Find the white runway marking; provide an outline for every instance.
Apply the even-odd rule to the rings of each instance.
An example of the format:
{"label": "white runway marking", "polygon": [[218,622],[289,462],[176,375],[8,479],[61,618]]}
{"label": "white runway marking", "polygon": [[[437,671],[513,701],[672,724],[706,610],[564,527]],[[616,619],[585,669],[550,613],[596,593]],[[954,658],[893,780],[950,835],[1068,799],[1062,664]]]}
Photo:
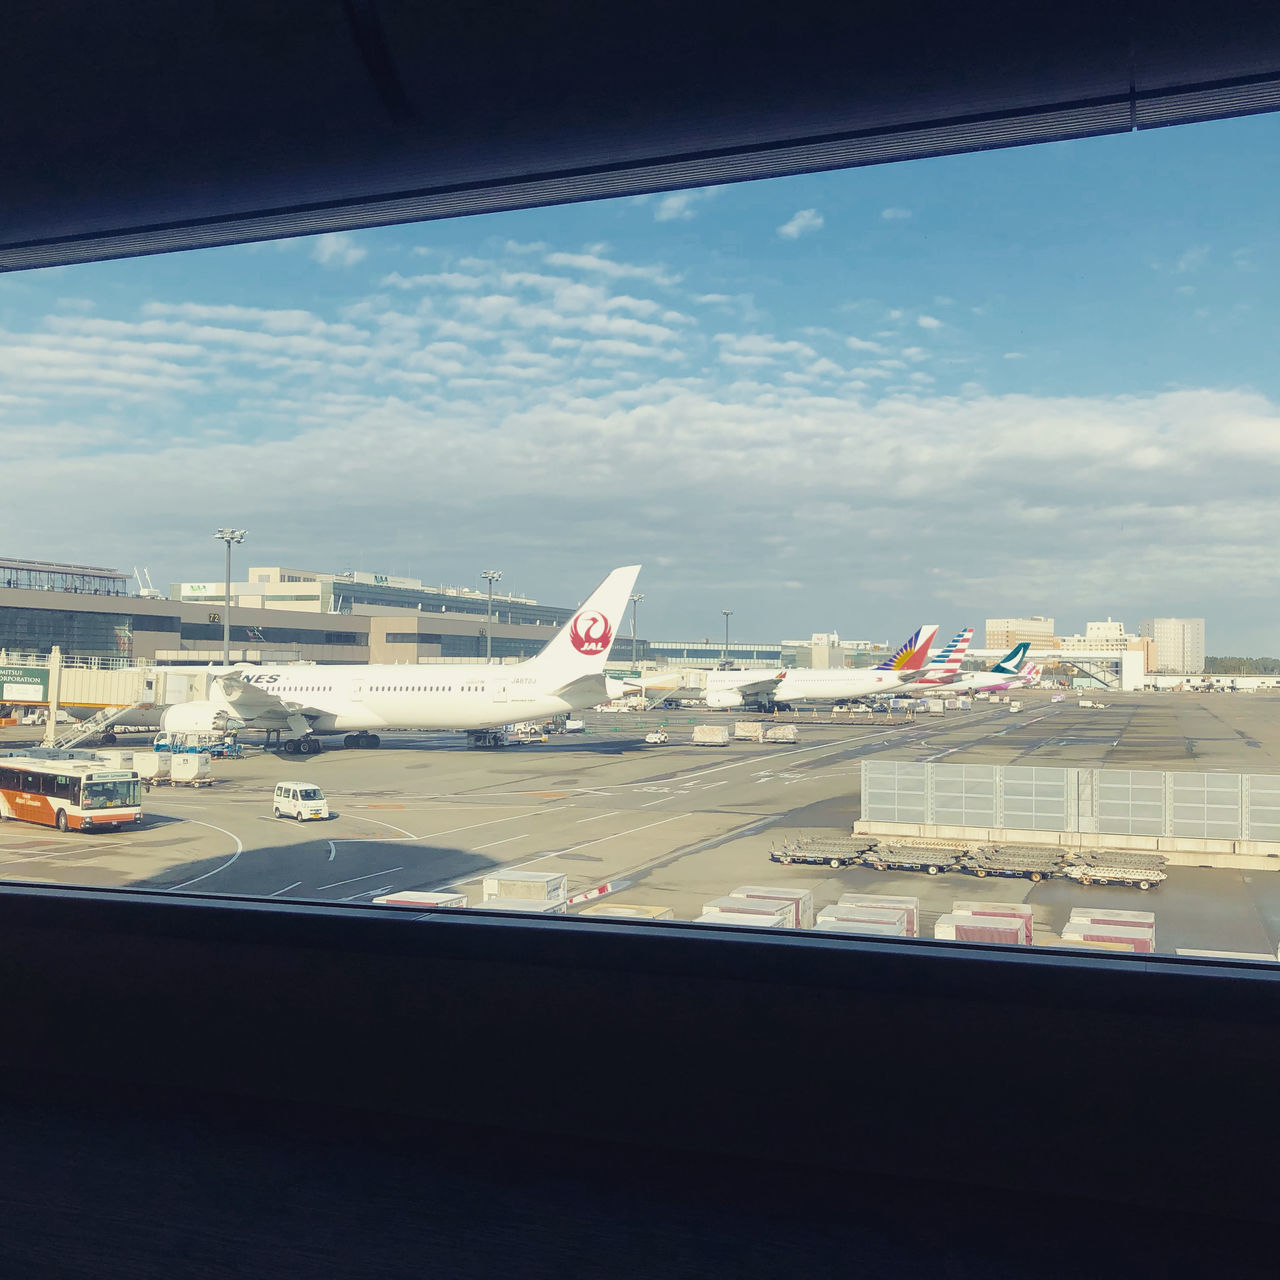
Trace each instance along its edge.
{"label": "white runway marking", "polygon": [[382,870],[375,872],[319,886],[319,890],[335,887],[340,887],[351,883],[355,883],[365,879],[373,878],[399,871],[405,869],[402,867],[397,867]]}
{"label": "white runway marking", "polygon": [[597,814],[580,820],[576,820],[575,824],[579,824],[591,822],[601,819],[605,817],[615,816],[623,811],[611,811],[607,813]]}
{"label": "white runway marking", "polygon": [[299,887],[302,882],[295,882],[295,883],[274,892],[268,896],[272,897],[279,896]]}
{"label": "white runway marking", "polygon": [[219,832],[227,836],[234,841],[236,848],[235,853],[223,864],[201,875],[177,885],[167,886],[165,891],[172,891],[188,887],[222,871],[233,864],[243,854],[243,845],[239,837],[225,829],[206,822],[190,818],[184,820]]}
{"label": "white runway marking", "polygon": [[527,838],[528,833],[522,833],[522,834],[486,844],[475,848],[478,851],[492,847],[496,847],[500,845],[522,839]]}

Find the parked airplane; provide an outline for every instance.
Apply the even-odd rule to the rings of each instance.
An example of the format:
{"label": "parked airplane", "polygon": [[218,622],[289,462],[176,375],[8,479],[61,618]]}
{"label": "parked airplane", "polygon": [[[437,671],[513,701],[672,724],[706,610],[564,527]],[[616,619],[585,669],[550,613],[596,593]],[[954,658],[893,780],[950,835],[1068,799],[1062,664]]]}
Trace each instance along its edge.
{"label": "parked airplane", "polygon": [[893,696],[929,697],[938,695],[940,686],[949,685],[959,676],[963,657],[968,648],[974,633],[973,628],[967,628],[956,636],[935,655],[930,658],[917,679],[895,691]]}
{"label": "parked airplane", "polygon": [[172,705],[164,713],[161,726],[167,731],[221,731],[237,725],[276,734],[285,753],[320,751],[319,734],[345,733],[348,747],[377,747],[379,729],[483,730],[594,706],[606,696],[603,669],[641,566],[615,569],[537,656],[516,664],[326,665],[241,665],[212,679],[209,700]]}
{"label": "parked airplane", "polygon": [[917,678],[924,666],[931,643],[937,632],[936,623],[921,627],[886,661],[873,668],[855,669],[790,669],[782,671],[713,671],[708,673],[705,701],[709,708],[725,709],[749,705],[778,706],[817,701],[850,701],[890,694]]}
{"label": "parked airplane", "polygon": [[1010,687],[1010,682],[1017,681],[1017,687],[1026,682],[1019,668],[1030,646],[1025,641],[1017,645],[989,671],[960,673],[946,688],[949,694],[999,691]]}

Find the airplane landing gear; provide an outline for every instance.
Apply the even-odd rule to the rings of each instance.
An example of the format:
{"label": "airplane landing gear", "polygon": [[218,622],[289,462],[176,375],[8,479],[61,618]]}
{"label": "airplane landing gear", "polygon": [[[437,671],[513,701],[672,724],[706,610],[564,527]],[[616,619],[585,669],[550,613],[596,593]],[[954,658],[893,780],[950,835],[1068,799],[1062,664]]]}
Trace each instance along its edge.
{"label": "airplane landing gear", "polygon": [[323,749],[319,740],[311,736],[299,738],[283,739],[280,744],[281,750],[286,754],[317,754]]}
{"label": "airplane landing gear", "polygon": [[353,749],[373,749],[380,746],[380,737],[376,734],[371,734],[366,731],[361,731],[357,734],[347,735],[344,739],[344,746]]}

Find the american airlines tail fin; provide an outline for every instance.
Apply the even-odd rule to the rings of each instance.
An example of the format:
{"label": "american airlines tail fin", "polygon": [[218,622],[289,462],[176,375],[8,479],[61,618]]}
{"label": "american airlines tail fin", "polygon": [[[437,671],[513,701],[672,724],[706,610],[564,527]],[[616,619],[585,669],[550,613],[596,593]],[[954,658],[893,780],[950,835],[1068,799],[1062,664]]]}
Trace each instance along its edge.
{"label": "american airlines tail fin", "polygon": [[1019,668],[1030,646],[1028,642],[1021,642],[1016,646],[992,668],[993,672],[1014,675],[1018,674]]}
{"label": "american airlines tail fin", "polygon": [[570,686],[586,679],[598,680],[601,691],[597,701],[605,697],[603,671],[612,644],[625,615],[626,608],[641,567],[634,565],[616,569],[606,577],[574,615],[535,657],[521,664],[521,668],[535,676],[543,692],[558,695]]}
{"label": "american airlines tail fin", "polygon": [[917,629],[890,658],[876,666],[876,670],[909,671],[916,671],[922,668],[928,656],[929,649],[938,629],[937,624],[927,624]]}
{"label": "american airlines tail fin", "polygon": [[955,674],[960,670],[961,662],[974,634],[974,628],[967,628],[952,639],[937,654],[930,658],[925,671],[931,676]]}

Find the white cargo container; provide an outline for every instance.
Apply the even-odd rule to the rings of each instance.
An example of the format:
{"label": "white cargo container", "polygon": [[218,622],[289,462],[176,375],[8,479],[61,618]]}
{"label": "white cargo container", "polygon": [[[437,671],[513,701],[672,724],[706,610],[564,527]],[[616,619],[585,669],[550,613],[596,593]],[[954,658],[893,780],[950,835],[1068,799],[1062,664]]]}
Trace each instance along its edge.
{"label": "white cargo container", "polygon": [[1009,918],[1019,921],[1024,932],[1024,942],[1028,945],[1032,944],[1034,914],[1033,910],[1028,904],[975,901],[958,901],[953,903],[952,914]]}
{"label": "white cargo container", "polygon": [[814,917],[812,893],[809,889],[747,885],[738,887],[731,892],[729,897],[791,902],[794,908],[790,926],[796,928],[812,928]]}
{"label": "white cargo container", "polygon": [[212,781],[212,766],[209,754],[202,752],[195,753],[177,753],[171,755],[170,778],[173,783],[195,786],[210,785]]}
{"label": "white cargo container", "polygon": [[498,911],[522,912],[538,914],[567,914],[567,904],[565,900],[547,901],[522,898],[501,897],[483,900],[479,905],[480,909]]}
{"label": "white cargo container", "polygon": [[524,871],[507,871],[484,877],[482,884],[482,894],[485,904],[494,899],[514,899],[543,902],[564,902],[567,898],[567,875],[563,873]]}
{"label": "white cargo container", "polygon": [[896,936],[907,936],[907,911],[900,909],[855,906],[847,904],[834,904],[824,908],[819,912],[815,921],[815,928],[825,922],[836,920],[854,924],[873,924],[881,926]]}
{"label": "white cargo container", "polygon": [[692,922],[696,924],[705,924],[746,926],[762,928],[785,928],[785,921],[778,917],[757,913],[713,911],[705,913]]}
{"label": "white cargo container", "polygon": [[446,908],[459,908],[467,906],[467,894],[443,891],[430,892],[422,891],[403,891],[371,899],[374,904],[405,908],[429,909]]}
{"label": "white cargo container", "polygon": [[1066,923],[1061,936],[1066,942],[1078,941],[1125,945],[1135,952],[1151,954],[1155,951],[1154,929],[1143,926],[1130,926],[1108,922],[1075,921]]}
{"label": "white cargo container", "polygon": [[692,739],[693,745],[721,746],[727,746],[730,740],[728,726],[698,725],[693,728]]}
{"label": "white cargo container", "polygon": [[978,916],[951,913],[940,917],[935,925],[934,938],[955,941],[993,943],[1008,945],[1025,945],[1022,921],[1010,917]]}
{"label": "white cargo container", "polygon": [[925,706],[926,713],[932,715],[942,715],[946,712],[943,699],[925,699]]}
{"label": "white cargo container", "polygon": [[674,919],[674,913],[671,907],[647,906],[622,903],[605,902],[588,906],[578,913],[583,916],[621,918],[647,920],[667,920]]}
{"label": "white cargo container", "polygon": [[1134,925],[1146,924],[1154,928],[1156,923],[1156,916],[1155,912],[1082,906],[1072,908],[1069,919],[1073,922],[1078,921],[1094,921],[1103,920]]}
{"label": "white cargo container", "polygon": [[[135,770],[134,758],[135,752],[130,748],[101,747],[94,750],[95,756],[114,770]],[[146,752],[138,752],[139,755],[150,754]]]}
{"label": "white cargo container", "polygon": [[866,907],[889,910],[904,910],[907,915],[907,937],[918,937],[919,907],[919,898],[914,896],[883,895],[847,893],[840,896],[837,906]]}
{"label": "white cargo container", "polygon": [[890,711],[904,711],[909,709],[912,704],[912,699],[908,698],[892,698],[889,702]]}
{"label": "white cargo container", "polygon": [[955,697],[943,699],[945,710],[952,711],[960,709],[960,699]]}
{"label": "white cargo container", "polygon": [[760,915],[776,919],[782,927],[791,927],[796,908],[794,903],[788,900],[752,898],[742,898],[727,896],[705,902],[703,910],[703,916],[716,913],[731,914]]}
{"label": "white cargo container", "polygon": [[1009,712],[1016,712],[1021,710],[1022,706],[1020,701],[1013,700],[1009,702]]}
{"label": "white cargo container", "polygon": [[972,700],[968,697],[961,697],[956,700],[958,704],[958,709],[963,710],[970,710],[972,705]]}
{"label": "white cargo container", "polygon": [[798,741],[798,731],[796,725],[780,725],[768,729],[765,735],[765,742],[772,743],[794,744]]}
{"label": "white cargo container", "polygon": [[765,740],[765,725],[760,722],[749,722],[737,721],[734,727],[734,739],[761,743]]}
{"label": "white cargo container", "polygon": [[898,937],[906,936],[899,927],[891,923],[882,922],[849,920],[833,918],[815,920],[814,931],[829,932],[859,935],[868,935]]}
{"label": "white cargo container", "polygon": [[169,779],[170,775],[171,755],[167,753],[147,752],[143,751],[137,753],[134,769],[143,781],[159,782]]}

